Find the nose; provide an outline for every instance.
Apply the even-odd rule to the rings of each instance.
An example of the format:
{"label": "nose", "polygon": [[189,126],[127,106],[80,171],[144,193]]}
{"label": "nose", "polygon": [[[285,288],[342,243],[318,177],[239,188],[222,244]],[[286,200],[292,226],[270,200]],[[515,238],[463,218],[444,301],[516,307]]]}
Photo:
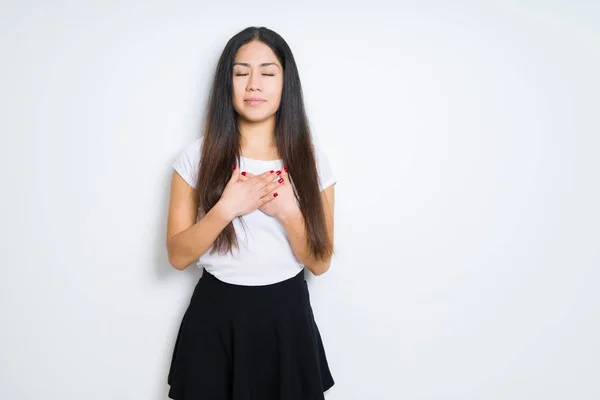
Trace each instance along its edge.
{"label": "nose", "polygon": [[260,77],[260,73],[251,72],[250,74],[247,86],[247,90],[252,91],[257,90],[261,90]]}

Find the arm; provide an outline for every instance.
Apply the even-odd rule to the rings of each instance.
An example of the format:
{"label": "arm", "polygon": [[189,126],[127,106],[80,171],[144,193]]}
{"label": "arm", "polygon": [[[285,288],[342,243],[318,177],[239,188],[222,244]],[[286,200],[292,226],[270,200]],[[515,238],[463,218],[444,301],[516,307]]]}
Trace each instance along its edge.
{"label": "arm", "polygon": [[[281,217],[280,221],[288,235],[293,250],[297,258],[315,275],[320,275],[324,273],[330,268],[331,256],[324,260],[316,260],[310,257],[308,253],[304,220],[302,215],[299,211],[293,214]],[[332,244],[334,236],[334,185],[331,185],[321,192],[324,207],[327,232]]]}
{"label": "arm", "polygon": [[171,265],[178,270],[183,270],[208,250],[220,233],[229,223],[231,219],[218,203],[202,218],[196,223],[198,204],[195,197],[195,190],[183,180],[179,174],[174,171],[172,176],[167,228],[167,242],[168,258]]}

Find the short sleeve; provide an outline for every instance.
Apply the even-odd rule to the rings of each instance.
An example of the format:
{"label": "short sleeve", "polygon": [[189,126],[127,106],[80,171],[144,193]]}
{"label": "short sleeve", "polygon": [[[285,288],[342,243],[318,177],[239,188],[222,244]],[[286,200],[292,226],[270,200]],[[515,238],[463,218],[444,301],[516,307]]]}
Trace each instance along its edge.
{"label": "short sleeve", "polygon": [[172,164],[173,169],[192,187],[196,190],[196,187],[201,150],[202,139],[200,138],[188,145],[178,156]]}
{"label": "short sleeve", "polygon": [[330,163],[327,155],[319,146],[315,145],[315,159],[319,176],[319,187],[321,192],[328,187],[336,183],[337,181],[334,175],[333,170]]}

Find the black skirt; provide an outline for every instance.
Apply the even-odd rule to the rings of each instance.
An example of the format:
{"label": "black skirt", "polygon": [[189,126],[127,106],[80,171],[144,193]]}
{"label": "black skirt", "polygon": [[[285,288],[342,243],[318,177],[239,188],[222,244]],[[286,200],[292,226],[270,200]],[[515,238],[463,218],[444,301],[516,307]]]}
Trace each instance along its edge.
{"label": "black skirt", "polygon": [[271,285],[247,286],[226,283],[204,270],[196,286],[180,326],[173,353],[168,378],[169,398],[179,400],[323,400],[324,392],[335,384],[330,372],[320,334],[314,319],[307,283],[302,271],[294,277]]}

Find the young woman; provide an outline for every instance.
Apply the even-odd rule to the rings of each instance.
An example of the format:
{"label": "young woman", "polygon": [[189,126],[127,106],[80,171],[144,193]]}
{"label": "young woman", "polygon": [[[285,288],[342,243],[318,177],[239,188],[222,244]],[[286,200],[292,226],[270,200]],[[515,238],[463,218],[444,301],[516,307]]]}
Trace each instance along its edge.
{"label": "young woman", "polygon": [[326,156],[313,142],[307,122],[298,72],[291,50],[280,35],[264,27],[249,27],[230,39],[219,59],[208,105],[204,135],[189,145],[173,163],[167,234],[168,261],[180,271],[195,261],[204,271],[196,286],[180,326],[174,349],[168,378],[170,398],[180,400],[324,400],[324,392],[334,385],[319,332],[315,322],[304,274],[305,267],[316,276],[329,270],[333,247],[334,177]]}

